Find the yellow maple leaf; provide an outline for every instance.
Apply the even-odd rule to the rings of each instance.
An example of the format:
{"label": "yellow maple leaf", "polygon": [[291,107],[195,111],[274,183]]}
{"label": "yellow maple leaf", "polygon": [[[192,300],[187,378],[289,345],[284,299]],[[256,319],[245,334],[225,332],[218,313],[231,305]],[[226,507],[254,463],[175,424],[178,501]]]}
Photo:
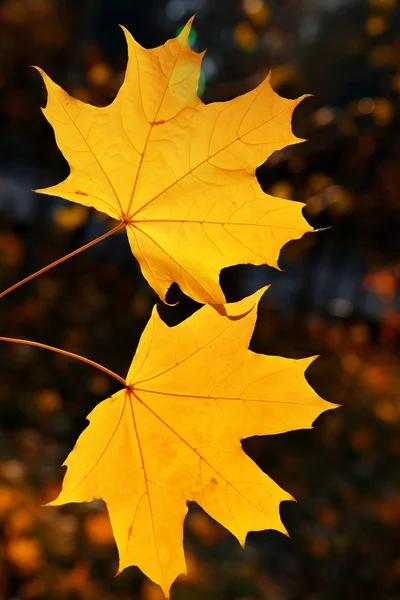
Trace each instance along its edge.
{"label": "yellow maple leaf", "polygon": [[226,302],[218,281],[221,268],[242,263],[277,265],[280,249],[287,242],[312,229],[302,216],[303,204],[270,196],[262,192],[254,171],[276,150],[301,141],[291,132],[292,111],[302,99],[286,100],[273,91],[268,77],[254,90],[230,101],[205,104],[196,96],[203,53],[195,53],[188,44],[191,20],[179,36],[154,49],[143,49],[125,29],[129,58],[124,81],[115,99],[109,106],[98,108],[71,97],[41,71],[49,95],[44,114],[54,129],[57,143],[70,165],[70,174],[63,182],[38,192],[62,197],[97,209],[126,223],[130,245],[147,280],[163,301],[170,285],[175,281],[184,292],[199,302],[220,305]]}
{"label": "yellow maple leaf", "polygon": [[183,548],[183,523],[187,510],[187,501],[195,501],[215,519],[232,532],[243,546],[248,531],[272,528],[285,532],[279,516],[279,502],[292,498],[263,472],[242,450],[240,441],[249,436],[275,434],[298,428],[308,428],[321,412],[334,406],[321,399],[306,382],[304,371],[314,358],[297,360],[257,354],[247,349],[255,325],[258,301],[264,289],[250,297],[226,307],[228,318],[207,305],[176,327],[170,328],[162,322],[155,308],[141,339],[126,379],[127,387],[99,404],[88,417],[90,422],[64,464],[68,467],[60,495],[51,505],[88,501],[101,497],[106,503],[119,552],[120,570],[135,564],[167,593],[177,575],[186,572]]}

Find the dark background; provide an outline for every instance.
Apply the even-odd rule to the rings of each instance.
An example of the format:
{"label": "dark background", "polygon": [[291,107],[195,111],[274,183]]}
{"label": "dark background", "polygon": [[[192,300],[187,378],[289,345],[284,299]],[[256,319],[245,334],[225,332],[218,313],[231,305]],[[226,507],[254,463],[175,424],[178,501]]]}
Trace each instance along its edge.
{"label": "dark background", "polygon": [[[118,89],[127,60],[120,22],[146,47],[162,44],[196,11],[194,48],[207,50],[199,92],[205,102],[227,100],[254,87],[272,66],[274,88],[287,98],[312,93],[294,113],[294,132],[310,141],[275,154],[257,173],[265,192],[308,203],[304,214],[319,231],[287,245],[281,255],[282,272],[246,266],[225,270],[220,277],[229,300],[238,299],[269,281],[274,284],[261,301],[257,326],[250,348],[261,352],[293,357],[322,355],[307,372],[308,380],[323,398],[344,405],[317,418],[314,429],[244,441],[243,447],[257,463],[299,501],[282,503],[281,516],[292,538],[270,531],[249,534],[244,552],[232,536],[193,505],[185,524],[185,546],[190,575],[172,587],[172,599],[281,600],[400,599],[400,498],[399,479],[400,366],[399,353],[400,315],[400,171],[399,104],[400,82],[400,8],[395,0],[270,0],[268,5],[259,0],[6,0],[0,2],[0,272],[1,290],[106,231],[112,224],[96,212],[29,191],[59,182],[69,172],[39,107],[46,103],[41,77],[28,66],[37,64],[72,94],[99,106],[110,102]],[[118,384],[90,366],[42,350],[3,343],[0,348],[0,599],[158,600],[161,592],[132,567],[115,579],[117,555],[103,502],[44,509],[40,505],[56,497],[64,470],[60,466],[86,424],[85,417],[96,404],[118,389]],[[124,376],[156,298],[141,276],[124,235],[114,236],[1,299],[0,335],[32,339],[87,356]],[[162,317],[172,325],[198,308],[175,289],[170,293],[181,300],[177,308],[161,307]]]}

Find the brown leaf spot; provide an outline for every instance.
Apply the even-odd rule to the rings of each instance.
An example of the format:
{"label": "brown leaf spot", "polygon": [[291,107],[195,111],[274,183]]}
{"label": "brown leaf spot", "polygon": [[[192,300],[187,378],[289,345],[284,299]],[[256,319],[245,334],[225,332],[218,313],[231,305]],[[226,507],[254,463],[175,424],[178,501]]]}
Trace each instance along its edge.
{"label": "brown leaf spot", "polygon": [[89,194],[83,191],[77,190],[75,193],[79,195],[86,196],[90,195]]}

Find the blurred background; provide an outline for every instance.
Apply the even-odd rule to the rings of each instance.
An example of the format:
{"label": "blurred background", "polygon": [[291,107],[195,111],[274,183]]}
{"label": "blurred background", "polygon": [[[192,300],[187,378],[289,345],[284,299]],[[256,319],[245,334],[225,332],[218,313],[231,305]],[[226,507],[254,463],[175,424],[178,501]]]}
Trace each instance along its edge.
{"label": "blurred background", "polygon": [[[193,13],[197,12],[191,43],[197,51],[208,47],[198,92],[205,102],[228,100],[255,87],[272,67],[274,88],[287,98],[312,93],[294,113],[294,133],[310,141],[274,154],[257,172],[264,191],[307,204],[305,215],[319,232],[287,245],[280,256],[281,273],[265,267],[240,266],[224,271],[220,278],[230,302],[269,282],[274,284],[262,299],[257,327],[250,347],[255,351],[292,357],[321,354],[306,375],[320,396],[343,406],[318,418],[314,429],[243,441],[244,449],[258,465],[299,501],[281,504],[281,517],[292,538],[270,531],[249,534],[244,552],[232,536],[193,504],[185,524],[185,545],[189,574],[172,585],[173,600],[326,600],[347,599],[400,600],[400,398],[400,139],[399,135],[400,53],[400,6],[394,0],[29,0],[0,0],[0,268],[1,290],[105,232],[115,224],[96,212],[31,192],[32,188],[56,184],[69,170],[55,144],[53,133],[40,111],[46,100],[41,78],[29,65],[39,65],[74,96],[99,106],[110,103],[122,82],[127,53],[119,23],[125,25],[143,46],[153,47],[174,36]],[[44,509],[41,505],[57,496],[64,469],[60,466],[87,423],[85,417],[96,404],[119,388],[115,381],[89,366],[40,349],[0,344],[0,598],[16,600],[161,600],[160,590],[132,567],[116,578],[117,554],[103,502]],[[1,299],[0,335],[32,339],[84,355],[125,376],[142,330],[157,299],[144,281],[123,235],[116,235]],[[170,299],[180,299],[178,307],[160,307],[161,316],[172,326],[198,308],[173,288]]]}

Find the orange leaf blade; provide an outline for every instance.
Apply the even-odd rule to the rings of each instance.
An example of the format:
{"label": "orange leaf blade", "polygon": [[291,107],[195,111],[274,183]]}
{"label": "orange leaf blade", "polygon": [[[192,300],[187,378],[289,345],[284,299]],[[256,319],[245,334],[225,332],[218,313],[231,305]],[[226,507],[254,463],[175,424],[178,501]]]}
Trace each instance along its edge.
{"label": "orange leaf blade", "polygon": [[155,310],[143,334],[127,377],[128,387],[98,405],[89,416],[90,425],[82,434],[65,463],[68,467],[60,496],[53,504],[88,501],[100,497],[106,502],[120,555],[120,570],[135,563],[167,593],[176,576],[185,572],[183,548],[183,523],[187,510],[187,501],[196,501],[214,518],[228,528],[243,545],[248,531],[272,528],[285,532],[279,516],[279,502],[292,498],[260,469],[242,450],[241,439],[251,436],[278,433],[293,429],[309,427],[321,412],[334,406],[321,399],[306,382],[303,373],[313,359],[294,360],[255,354],[247,349],[254,327],[261,290],[251,297],[227,307],[227,317],[207,306],[176,327],[168,329]]}
{"label": "orange leaf blade", "polygon": [[148,50],[141,47],[124,28],[129,56],[125,79],[114,101],[108,107],[98,108],[72,98],[41,71],[48,93],[48,101],[44,113],[54,129],[57,143],[70,165],[70,175],[61,183],[40,192],[65,198],[103,212],[126,223],[130,245],[147,280],[163,301],[171,283],[176,282],[185,293],[201,303],[220,305],[226,301],[219,283],[219,272],[225,267],[243,263],[276,265],[283,244],[312,230],[302,215],[303,205],[264,194],[255,176],[255,169],[277,150],[300,141],[292,132],[291,123],[293,110],[302,99],[288,100],[279,96],[272,88],[268,77],[254,90],[230,101],[205,105],[196,95],[203,54],[194,53],[188,43],[191,20],[178,37],[157,48]]}

